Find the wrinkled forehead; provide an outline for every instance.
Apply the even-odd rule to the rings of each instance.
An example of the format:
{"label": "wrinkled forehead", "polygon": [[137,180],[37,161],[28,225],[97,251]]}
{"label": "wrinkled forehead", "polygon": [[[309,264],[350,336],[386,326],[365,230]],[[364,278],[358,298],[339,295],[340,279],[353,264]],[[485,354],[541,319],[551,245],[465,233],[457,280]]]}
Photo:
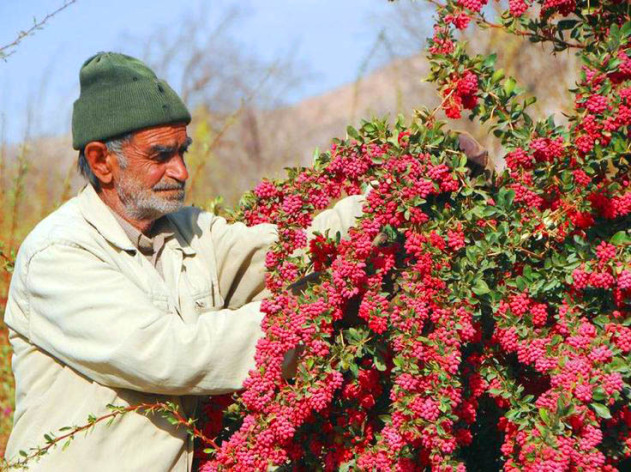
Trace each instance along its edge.
{"label": "wrinkled forehead", "polygon": [[178,149],[189,144],[191,140],[187,135],[186,124],[181,123],[179,124],[173,124],[161,125],[136,131],[132,135],[132,143],[138,147],[149,148],[156,146],[168,148]]}

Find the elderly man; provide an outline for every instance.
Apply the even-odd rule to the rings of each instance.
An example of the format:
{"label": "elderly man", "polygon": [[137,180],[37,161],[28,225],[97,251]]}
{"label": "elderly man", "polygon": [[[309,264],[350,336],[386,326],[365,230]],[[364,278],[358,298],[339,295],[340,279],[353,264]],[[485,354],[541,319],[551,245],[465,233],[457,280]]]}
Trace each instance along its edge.
{"label": "elderly man", "polygon": [[[81,95],[73,107],[73,147],[79,151],[79,168],[90,182],[79,194],[38,224],[21,246],[16,263],[5,318],[14,352],[13,367],[16,380],[16,412],[6,455],[8,461],[17,458],[20,451],[43,445],[45,433],[57,433],[60,427],[84,424],[89,415],[100,416],[108,413],[107,404],[122,406],[171,400],[188,415],[195,415],[198,397],[238,390],[254,364],[255,344],[262,335],[260,301],[264,288],[264,260],[267,249],[276,237],[274,225],[228,224],[224,219],[192,207],[182,207],[187,176],[184,154],[191,142],[185,127],[192,118],[177,94],[139,60],[117,53],[100,53],[85,61],[80,72]],[[30,466],[30,470],[52,472],[95,471],[191,471],[193,457],[192,442],[182,428],[177,429],[160,416],[129,413],[107,426],[99,424],[86,435],[80,433],[66,450],[57,447]],[[361,211],[361,197],[349,197],[315,218],[312,230],[334,229],[344,233]]]}

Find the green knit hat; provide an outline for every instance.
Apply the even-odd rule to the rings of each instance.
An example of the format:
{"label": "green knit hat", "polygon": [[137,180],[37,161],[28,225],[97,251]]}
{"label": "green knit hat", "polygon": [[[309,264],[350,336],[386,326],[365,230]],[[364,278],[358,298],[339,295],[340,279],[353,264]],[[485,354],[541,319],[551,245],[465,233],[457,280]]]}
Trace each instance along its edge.
{"label": "green knit hat", "polygon": [[127,55],[111,52],[100,52],[84,62],[80,72],[80,97],[74,103],[72,122],[73,148],[79,150],[92,141],[103,141],[129,132],[163,124],[176,123],[190,123],[191,116],[185,104],[166,82],[158,79],[155,73],[141,61]]}

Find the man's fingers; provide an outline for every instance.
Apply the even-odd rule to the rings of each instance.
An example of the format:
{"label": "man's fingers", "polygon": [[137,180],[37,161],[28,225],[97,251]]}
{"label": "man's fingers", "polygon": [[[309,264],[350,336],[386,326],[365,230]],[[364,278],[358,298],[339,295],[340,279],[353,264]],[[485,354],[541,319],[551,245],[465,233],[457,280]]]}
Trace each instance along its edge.
{"label": "man's fingers", "polygon": [[468,163],[472,164],[472,169],[477,166],[481,171],[487,169],[490,163],[487,150],[467,132],[459,131],[458,140],[460,149],[467,157]]}
{"label": "man's fingers", "polygon": [[298,295],[306,288],[309,283],[315,283],[319,280],[320,274],[319,272],[313,272],[300,279],[296,282],[292,284],[288,287],[294,295]]}

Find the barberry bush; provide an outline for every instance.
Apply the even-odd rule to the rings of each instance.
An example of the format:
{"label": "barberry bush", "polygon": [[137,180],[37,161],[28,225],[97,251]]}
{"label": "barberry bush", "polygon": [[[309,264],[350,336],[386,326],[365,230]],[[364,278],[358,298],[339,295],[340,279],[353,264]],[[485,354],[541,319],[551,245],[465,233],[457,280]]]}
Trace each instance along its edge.
{"label": "barberry bush", "polygon": [[[276,222],[280,241],[266,255],[268,295],[263,304],[265,337],[258,343],[256,361],[243,390],[232,400],[213,398],[205,407],[210,419],[204,430],[217,439],[206,449],[202,470],[293,470],[462,471],[467,470],[548,471],[631,471],[631,244],[630,225],[631,26],[628,1],[511,0],[502,14],[488,20],[483,10],[486,0],[436,0],[436,23],[428,48],[431,75],[443,99],[441,106],[448,118],[459,118],[466,109],[471,119],[486,125],[505,150],[505,168],[491,177],[471,174],[457,138],[431,110],[419,109],[409,121],[401,117],[392,126],[382,120],[368,121],[316,157],[312,168],[291,169],[285,181],[263,181],[243,199],[236,218],[249,224]],[[560,124],[552,117],[537,122],[527,113],[535,98],[526,97],[516,82],[495,65],[495,56],[471,56],[456,32],[470,26],[502,28],[527,40],[546,43],[554,52],[570,48],[583,60],[580,80],[572,91],[576,110]],[[315,214],[343,195],[365,194],[363,213],[347,237],[327,233],[308,238],[305,230]],[[284,354],[292,348],[299,351],[297,374],[288,381],[281,376]],[[292,290],[291,284],[316,271],[317,275],[303,291]]]}

